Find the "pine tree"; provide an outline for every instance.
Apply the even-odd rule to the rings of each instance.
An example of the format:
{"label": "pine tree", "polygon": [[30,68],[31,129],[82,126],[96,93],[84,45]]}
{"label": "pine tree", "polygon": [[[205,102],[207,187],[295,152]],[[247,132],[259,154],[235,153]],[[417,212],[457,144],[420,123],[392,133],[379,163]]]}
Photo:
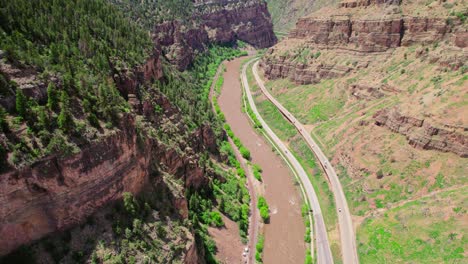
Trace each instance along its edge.
{"label": "pine tree", "polygon": [[60,99],[61,105],[61,110],[57,120],[59,128],[63,130],[63,131],[70,132],[74,129],[74,125],[73,117],[70,110],[69,102],[69,98],[68,94],[64,91],[62,91]]}
{"label": "pine tree", "polygon": [[39,107],[38,112],[38,125],[40,129],[46,130],[50,130],[50,121],[46,111],[45,107],[41,106],[43,107]]}
{"label": "pine tree", "polygon": [[4,132],[7,132],[9,130],[8,125],[6,118],[6,112],[4,108],[0,106],[0,130]]}
{"label": "pine tree", "polygon": [[220,211],[224,213],[225,211],[225,200],[223,196],[222,195],[219,206],[220,210]]}
{"label": "pine tree", "polygon": [[24,94],[21,89],[17,89],[16,96],[16,110],[19,115],[23,118],[25,119],[27,117],[28,107],[28,100]]}
{"label": "pine tree", "polygon": [[54,83],[50,82],[47,89],[48,100],[47,105],[48,108],[53,111],[57,110],[59,105],[58,104],[58,97],[56,87]]}

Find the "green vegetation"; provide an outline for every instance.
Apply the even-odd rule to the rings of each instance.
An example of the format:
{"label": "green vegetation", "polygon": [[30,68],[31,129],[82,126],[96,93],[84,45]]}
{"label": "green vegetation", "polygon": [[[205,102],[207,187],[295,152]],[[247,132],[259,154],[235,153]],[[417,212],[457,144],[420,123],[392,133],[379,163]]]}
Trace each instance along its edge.
{"label": "green vegetation", "polygon": [[[105,122],[110,130],[118,123],[119,115],[129,108],[108,76],[113,72],[125,67],[135,67],[143,62],[151,46],[151,42],[147,34],[106,1],[77,0],[71,1],[60,0],[54,1],[41,0],[32,2],[24,0],[12,1],[2,1],[0,12],[0,49],[5,51],[5,62],[15,67],[35,70],[39,79],[48,85],[47,92],[47,108],[25,95],[14,81],[7,82],[3,74],[0,79],[2,94],[16,95],[16,111],[7,113],[15,119],[15,127],[11,127],[11,133],[15,134],[25,124],[27,133],[22,133],[20,138],[9,136],[4,150],[14,153],[8,163],[16,167],[21,167],[29,164],[53,150],[62,149],[77,149],[77,145],[93,140],[92,133],[84,133],[88,125],[98,127],[100,121]],[[84,116],[88,119],[75,123],[76,115]],[[76,152],[64,151],[63,154]]]}
{"label": "green vegetation", "polygon": [[254,128],[258,129],[262,129],[262,125],[253,112],[249,104],[247,104],[244,107],[245,112],[248,114],[253,121],[253,124]]}
{"label": "green vegetation", "polygon": [[265,198],[263,196],[259,196],[257,206],[260,212],[260,215],[264,223],[266,223],[268,222],[270,217],[269,212],[269,207],[267,203]]}
{"label": "green vegetation", "polygon": [[[242,143],[239,138],[237,138],[234,134],[232,130],[228,124],[224,124],[224,128],[229,137],[231,138],[241,154],[243,158],[249,160],[251,159],[250,152]],[[222,113],[219,109],[218,116],[220,119],[225,115],[222,115]]]}
{"label": "green vegetation", "polygon": [[[243,239],[246,239],[248,228],[249,205],[250,197],[245,186],[245,179],[236,177],[236,175],[231,171],[226,171],[216,166],[216,172],[223,176],[226,182],[222,182],[216,179],[213,182],[213,192],[218,205],[219,211],[226,215],[232,220],[237,222],[240,230],[240,234]],[[235,161],[235,157],[231,157],[228,159],[234,158]]]}
{"label": "green vegetation", "polygon": [[419,200],[409,202],[404,205],[386,211],[383,217],[377,219],[367,218],[358,230],[358,249],[361,263],[382,263],[386,262],[403,263],[413,262],[430,263],[461,263],[465,253],[464,245],[466,245],[465,228],[458,229],[463,219],[463,214],[459,215],[452,211],[439,210],[439,205],[454,207],[467,205],[463,196],[466,191],[466,187],[461,190],[444,192],[436,195],[436,200],[430,197]]}
{"label": "green vegetation", "polygon": [[262,101],[258,101],[256,98],[256,105],[260,114],[279,138],[283,140],[294,137],[298,133],[294,126],[284,119],[283,115],[277,109],[270,101],[266,100]]}
{"label": "green vegetation", "polygon": [[111,5],[102,0],[95,1],[87,0],[76,0],[70,1],[62,0],[52,1],[40,0],[32,2],[24,0],[12,1],[2,0],[0,12],[1,38],[0,45],[7,53],[7,59],[12,62],[19,61],[38,66],[43,69],[65,73],[69,72],[74,80],[80,74],[89,77],[91,73],[97,74],[110,71],[111,67],[106,57],[113,58],[115,64],[124,63],[130,63],[130,67],[142,62],[151,43],[146,33],[127,19]]}
{"label": "green vegetation", "polygon": [[259,164],[252,164],[254,165],[252,167],[254,176],[258,181],[262,181],[262,175],[261,177],[262,169]]}
{"label": "green vegetation", "polygon": [[313,258],[312,258],[310,249],[309,248],[306,252],[306,257],[304,263],[307,264],[312,264],[313,262]]}
{"label": "green vegetation", "polygon": [[18,89],[16,93],[16,111],[19,115],[21,117],[25,119],[27,118],[28,110],[28,101],[26,97],[22,91]]}
{"label": "green vegetation", "polygon": [[263,256],[264,242],[264,237],[263,235],[259,235],[257,245],[256,243],[256,248],[255,259],[257,263],[263,263],[262,254]]}
{"label": "green vegetation", "polygon": [[188,0],[109,0],[121,9],[126,14],[146,29],[151,30],[156,23],[161,23],[168,20],[172,20],[176,19],[184,23],[188,22],[188,20],[183,18],[191,16],[194,11],[194,6],[192,1]]}

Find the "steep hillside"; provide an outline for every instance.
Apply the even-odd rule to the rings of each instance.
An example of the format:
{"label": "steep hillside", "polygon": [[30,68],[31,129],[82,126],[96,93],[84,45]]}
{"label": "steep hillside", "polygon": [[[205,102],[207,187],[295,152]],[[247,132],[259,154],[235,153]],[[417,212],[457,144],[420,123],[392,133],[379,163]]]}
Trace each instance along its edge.
{"label": "steep hillside", "polygon": [[[176,9],[178,1],[164,1],[164,7],[153,14],[161,17],[160,23],[152,26],[152,39],[146,30],[152,15],[141,17],[131,12],[122,13],[128,2],[98,0],[16,1],[0,0],[0,198],[0,235],[10,239],[0,241],[0,256],[25,245],[3,259],[4,263],[63,262],[101,261],[126,262],[143,261],[193,263],[213,262],[215,247],[206,230],[220,211],[239,223],[241,235],[245,236],[247,216],[243,213],[248,203],[247,191],[230,167],[223,165],[231,154],[223,148],[225,136],[209,104],[207,89],[218,65],[222,60],[243,54],[237,50],[212,44],[234,44],[238,38],[257,46],[269,46],[275,41],[265,4],[260,1],[241,1],[196,3],[186,10]],[[231,16],[232,20],[219,21],[218,28],[232,28],[231,37],[221,38],[209,35],[210,16],[220,13]],[[131,7],[141,11],[146,5],[157,1],[134,1]],[[193,18],[183,22],[177,18],[188,11]],[[188,29],[184,26],[164,28],[193,22],[195,29]],[[218,208],[221,193],[228,207]],[[238,26],[240,13],[248,26]],[[170,54],[176,49],[178,54],[173,59]],[[197,35],[207,35],[198,40]]]}
{"label": "steep hillside", "polygon": [[295,25],[298,19],[315,11],[325,6],[334,6],[339,2],[336,0],[267,0],[268,8],[270,12],[275,32],[280,35],[289,32]]}
{"label": "steep hillside", "polygon": [[[264,48],[269,47],[276,43],[276,38],[271,30],[272,26],[271,19],[264,1],[258,0],[215,1],[209,0],[200,0],[192,1],[186,0],[160,1],[143,1],[133,0],[129,1],[111,0],[121,8],[139,22],[151,30],[153,42],[162,49],[163,56],[181,70],[185,69],[190,65],[196,54],[203,51],[211,44],[233,44],[238,40],[244,41],[256,48]],[[148,27],[147,19],[161,21],[162,22]],[[170,12],[166,10],[178,10],[175,12]]]}
{"label": "steep hillside", "polygon": [[430,263],[451,262],[463,257],[466,228],[466,197],[468,144],[467,93],[468,26],[467,22],[468,8],[466,1],[345,1],[335,8],[327,7],[299,20],[287,38],[268,51],[261,64],[265,78],[269,79],[268,86],[281,102],[310,128],[311,135],[317,139],[337,168],[356,222],[359,252],[362,263],[405,262]]}

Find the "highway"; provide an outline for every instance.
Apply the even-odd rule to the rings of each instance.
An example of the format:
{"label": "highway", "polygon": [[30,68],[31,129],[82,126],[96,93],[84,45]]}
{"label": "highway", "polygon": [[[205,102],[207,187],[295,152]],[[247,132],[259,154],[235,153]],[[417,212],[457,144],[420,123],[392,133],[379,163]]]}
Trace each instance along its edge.
{"label": "highway", "polygon": [[333,263],[333,260],[329,243],[325,224],[318,199],[314,189],[309,179],[307,174],[298,161],[285,145],[277,136],[263,119],[259,113],[254,102],[247,79],[246,72],[247,68],[255,60],[251,60],[242,67],[241,81],[250,106],[253,112],[261,124],[264,130],[273,142],[275,143],[297,173],[304,189],[311,208],[313,212],[315,236],[310,236],[315,239],[316,253],[317,263],[321,264],[325,264]]}
{"label": "highway", "polygon": [[[339,223],[343,263],[348,264],[352,264],[359,263],[356,246],[356,240],[351,216],[345,195],[338,177],[334,169],[323,152],[315,142],[302,124],[284,107],[272,96],[266,88],[263,81],[258,74],[258,60],[253,67],[253,74],[262,92],[278,109],[286,118],[290,122],[295,126],[317,158],[325,172],[331,185],[331,189],[334,194]],[[246,75],[244,71],[242,75]]]}

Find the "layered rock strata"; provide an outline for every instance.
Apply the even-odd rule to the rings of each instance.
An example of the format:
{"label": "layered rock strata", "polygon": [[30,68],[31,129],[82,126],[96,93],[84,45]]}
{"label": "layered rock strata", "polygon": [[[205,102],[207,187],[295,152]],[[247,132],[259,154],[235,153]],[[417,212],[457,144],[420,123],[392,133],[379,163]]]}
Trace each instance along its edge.
{"label": "layered rock strata", "polygon": [[436,150],[444,152],[451,152],[463,157],[468,157],[468,136],[462,132],[458,132],[453,128],[449,129],[439,128],[434,126],[425,120],[403,115],[396,109],[385,109],[378,112],[374,115],[375,124],[379,126],[383,126],[388,128],[392,131],[406,136],[409,144],[417,148],[432,150]]}
{"label": "layered rock strata", "polygon": [[[467,38],[467,30],[462,20],[456,17],[419,17],[407,15],[392,11],[388,14],[382,8],[368,12],[382,12],[382,17],[370,14],[366,15],[350,12],[341,12],[328,16],[319,16],[320,14],[299,19],[296,25],[284,42],[302,42],[309,47],[320,50],[329,50],[351,54],[356,57],[373,56],[390,52],[396,48],[417,44],[424,45],[434,44],[442,41],[447,42],[450,49],[445,51],[446,56],[450,56],[450,61],[444,60],[444,56],[439,56],[430,60],[457,70],[468,57],[466,49],[468,45]],[[274,47],[268,53],[262,64],[266,76],[271,79],[282,78],[289,78],[297,83],[304,84],[320,81],[320,74],[327,78],[332,78],[337,75],[342,76],[344,65],[332,64],[327,65],[323,62],[312,60],[305,65],[293,61],[286,56],[277,55]],[[354,3],[362,12],[364,6],[386,5],[390,4],[399,5],[399,1],[351,1],[341,3],[342,9],[350,3]],[[317,78],[310,78],[311,74]]]}
{"label": "layered rock strata", "polygon": [[[64,230],[81,222],[101,207],[122,197],[123,192],[139,193],[151,179],[163,171],[183,181],[186,188],[200,188],[207,184],[207,172],[198,165],[198,159],[195,151],[203,151],[215,148],[214,132],[207,125],[195,133],[190,144],[182,143],[175,149],[143,133],[138,117],[128,114],[122,121],[119,131],[83,148],[80,153],[65,158],[53,155],[45,158],[22,170],[13,170],[3,174],[0,180],[0,201],[2,205],[0,212],[0,235],[9,238],[0,241],[0,256],[17,247],[56,231]],[[178,120],[177,109],[171,106],[163,96],[159,98],[164,102],[159,102],[168,116],[163,118]],[[182,212],[180,217],[187,217],[188,208],[184,196],[172,200],[173,206]],[[154,109],[154,102],[145,102],[146,108]],[[161,117],[156,117],[151,121],[155,125],[161,121]],[[144,115],[154,115],[154,111],[144,111]],[[183,131],[185,125],[178,125],[179,129]],[[184,208],[177,208],[180,204]],[[184,134],[180,130],[178,134]]]}

